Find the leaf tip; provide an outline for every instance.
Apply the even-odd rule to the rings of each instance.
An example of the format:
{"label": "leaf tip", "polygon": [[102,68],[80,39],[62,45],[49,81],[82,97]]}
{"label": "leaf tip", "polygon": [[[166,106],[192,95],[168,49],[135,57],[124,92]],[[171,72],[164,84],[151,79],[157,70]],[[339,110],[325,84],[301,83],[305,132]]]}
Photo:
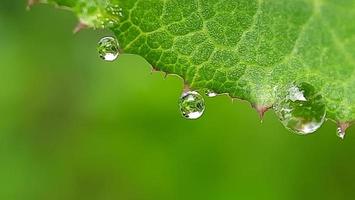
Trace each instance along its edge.
{"label": "leaf tip", "polygon": [[75,27],[73,30],[73,34],[77,34],[78,33],[84,29],[88,28],[88,25],[84,23],[81,21],[79,21],[79,22]]}
{"label": "leaf tip", "polygon": [[28,0],[27,3],[27,8],[25,9],[30,10],[33,5],[39,3],[39,0]]}
{"label": "leaf tip", "polygon": [[183,92],[184,93],[191,91],[191,87],[185,82],[184,81]]}
{"label": "leaf tip", "polygon": [[266,112],[271,108],[267,106],[257,105],[253,105],[253,107],[257,112],[262,123],[264,118]]}
{"label": "leaf tip", "polygon": [[350,127],[351,123],[347,122],[340,122],[338,123],[337,134],[342,140],[345,139],[346,134],[346,130]]}

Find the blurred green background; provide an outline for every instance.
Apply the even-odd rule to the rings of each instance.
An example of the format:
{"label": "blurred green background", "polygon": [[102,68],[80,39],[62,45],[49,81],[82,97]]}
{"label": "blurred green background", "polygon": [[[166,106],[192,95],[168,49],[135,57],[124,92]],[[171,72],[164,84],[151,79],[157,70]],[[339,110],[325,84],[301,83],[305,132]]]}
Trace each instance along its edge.
{"label": "blurred green background", "polygon": [[1,0],[0,7],[0,200],[112,200],[180,200],[289,199],[355,199],[355,128],[349,130],[346,140],[342,141],[335,136],[335,123],[328,122],[315,134],[305,137],[292,134],[282,127],[273,112],[268,112],[262,125],[259,121],[258,116],[248,103],[238,101],[233,104],[226,96],[206,99],[207,108],[204,117],[196,121],[184,120],[180,115],[177,103],[182,87],[182,82],[179,78],[170,76],[165,80],[162,73],[150,74],[150,67],[140,56],[124,55],[115,63],[108,63],[99,59],[96,50],[97,41],[110,32],[86,30],[76,35],[72,35],[72,29],[76,24],[76,18],[72,13],[44,5],[35,6],[29,13],[25,9],[26,1]]}

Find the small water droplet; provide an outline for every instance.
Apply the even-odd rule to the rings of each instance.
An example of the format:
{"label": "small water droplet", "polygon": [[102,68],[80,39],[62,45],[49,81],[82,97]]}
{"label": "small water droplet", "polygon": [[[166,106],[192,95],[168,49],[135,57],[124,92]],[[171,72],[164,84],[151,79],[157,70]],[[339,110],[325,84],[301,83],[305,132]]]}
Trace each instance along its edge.
{"label": "small water droplet", "polygon": [[102,28],[102,29],[109,28],[110,29],[116,27],[114,26],[119,26],[120,22],[124,16],[123,14],[123,10],[119,5],[115,4],[111,5],[113,4],[110,3],[106,6],[105,11],[102,12],[101,15],[98,15],[97,22],[97,27]]}
{"label": "small water droplet", "polygon": [[205,92],[206,96],[211,97],[216,97],[218,94],[211,90],[206,90]]}
{"label": "small water droplet", "polygon": [[115,38],[111,37],[105,37],[101,39],[98,44],[98,51],[99,55],[103,60],[108,61],[112,61],[116,60],[119,55],[119,46],[118,42]]}
{"label": "small water droplet", "polygon": [[337,136],[342,139],[346,138],[345,137],[346,133],[341,127],[338,127],[337,130]]}
{"label": "small water droplet", "polygon": [[183,93],[180,99],[179,106],[180,106],[180,110],[183,116],[188,119],[197,119],[201,117],[205,109],[205,105],[203,97],[198,93],[194,91],[189,91]]}
{"label": "small water droplet", "polygon": [[309,134],[314,132],[319,129],[325,120],[326,110],[325,105],[320,94],[316,93],[315,88],[311,85],[307,83],[300,83],[289,88],[286,97],[278,101],[274,106],[275,111],[281,121],[286,128],[293,131],[298,134],[303,135]]}
{"label": "small water droplet", "polygon": [[344,139],[346,135],[346,131],[349,126],[350,126],[350,123],[338,123],[337,134],[338,137],[342,139]]}
{"label": "small water droplet", "polygon": [[106,7],[107,14],[108,12],[111,15],[119,17],[123,17],[123,9],[118,5],[110,5]]}

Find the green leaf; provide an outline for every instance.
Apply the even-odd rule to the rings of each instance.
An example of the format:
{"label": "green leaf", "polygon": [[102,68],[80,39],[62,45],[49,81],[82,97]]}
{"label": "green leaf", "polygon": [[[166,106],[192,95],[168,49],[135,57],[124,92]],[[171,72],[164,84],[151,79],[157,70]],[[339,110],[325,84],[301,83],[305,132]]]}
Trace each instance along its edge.
{"label": "green leaf", "polygon": [[324,99],[328,118],[340,123],[353,122],[355,118],[355,22],[355,0],[192,0],[50,0],[42,2],[47,3],[53,3],[71,10],[76,13],[82,23],[94,28],[110,28],[118,39],[124,52],[141,55],[156,69],[171,74],[178,74],[192,89],[208,89],[218,93],[228,93],[231,97],[246,100],[258,108],[272,107],[294,82],[306,82],[312,85]]}

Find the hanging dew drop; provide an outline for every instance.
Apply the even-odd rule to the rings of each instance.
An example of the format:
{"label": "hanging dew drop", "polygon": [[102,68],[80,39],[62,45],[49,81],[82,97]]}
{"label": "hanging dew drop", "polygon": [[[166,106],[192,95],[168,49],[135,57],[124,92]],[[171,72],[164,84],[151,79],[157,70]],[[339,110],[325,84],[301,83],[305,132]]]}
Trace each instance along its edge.
{"label": "hanging dew drop", "polygon": [[206,90],[205,92],[206,96],[211,97],[216,97],[218,94],[211,90]]}
{"label": "hanging dew drop", "polygon": [[351,125],[348,123],[339,123],[338,125],[337,132],[337,136],[342,139],[345,139],[346,133],[347,128]]}
{"label": "hanging dew drop", "polygon": [[274,105],[274,109],[279,118],[284,126],[288,129],[298,134],[302,135],[306,135],[314,132],[319,129],[324,122],[325,121],[326,109],[321,95],[316,93],[315,88],[311,85],[307,83],[300,83],[289,88],[285,97],[280,100]]}
{"label": "hanging dew drop", "polygon": [[203,97],[198,93],[194,91],[187,91],[189,92],[184,92],[181,97],[179,102],[180,110],[182,114],[182,116],[186,118],[187,119],[197,119],[201,117],[205,109],[205,105]]}
{"label": "hanging dew drop", "polygon": [[98,44],[98,48],[97,48],[100,58],[101,58],[106,61],[112,61],[116,60],[119,55],[119,46],[118,42],[115,38],[111,37],[105,37],[101,39]]}
{"label": "hanging dew drop", "polygon": [[342,139],[346,138],[345,137],[346,133],[341,127],[338,127],[337,130],[337,136]]}

